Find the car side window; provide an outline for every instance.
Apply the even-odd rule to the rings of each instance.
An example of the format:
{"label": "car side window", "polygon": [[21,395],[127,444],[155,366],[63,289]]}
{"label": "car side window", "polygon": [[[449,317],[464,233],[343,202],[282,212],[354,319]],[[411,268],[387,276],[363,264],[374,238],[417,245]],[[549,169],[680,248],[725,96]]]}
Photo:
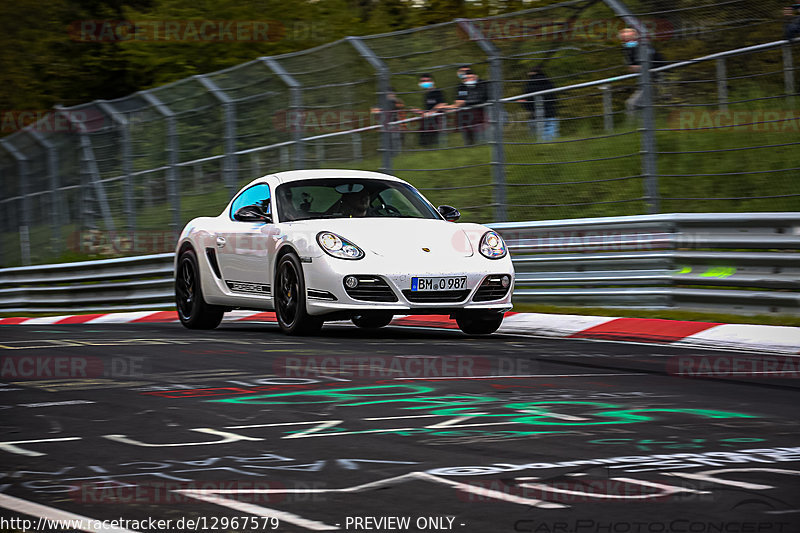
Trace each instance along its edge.
{"label": "car side window", "polygon": [[257,184],[242,192],[232,203],[229,215],[232,221],[236,211],[242,207],[252,205],[260,205],[265,213],[271,214],[270,199],[270,190],[268,184]]}

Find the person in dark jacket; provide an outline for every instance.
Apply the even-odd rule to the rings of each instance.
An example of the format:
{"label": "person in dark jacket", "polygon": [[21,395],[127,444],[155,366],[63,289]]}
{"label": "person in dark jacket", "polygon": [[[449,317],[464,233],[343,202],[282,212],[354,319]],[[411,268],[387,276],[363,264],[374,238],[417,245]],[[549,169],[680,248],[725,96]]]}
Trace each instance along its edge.
{"label": "person in dark jacket", "polygon": [[426,73],[421,75],[419,79],[419,87],[425,91],[423,95],[423,105],[422,109],[415,109],[417,113],[421,114],[423,118],[420,122],[420,146],[425,147],[433,147],[437,145],[439,140],[440,124],[442,117],[438,115],[440,111],[447,106],[443,92],[435,86],[435,82],[432,76]]}
{"label": "person in dark jacket", "polygon": [[786,18],[786,23],[784,27],[784,38],[788,40],[800,37],[800,15],[797,14],[800,12],[800,4],[796,4],[784,8],[784,15]]}
{"label": "person in dark jacket", "polygon": [[[537,117],[536,110],[535,98],[531,97],[518,101],[524,104],[524,109],[530,113],[530,128],[532,135],[538,136],[541,141],[547,142],[551,141],[558,136],[559,128],[559,121],[557,117],[558,99],[556,93],[550,93],[541,96],[543,109],[542,117]],[[528,69],[528,77],[523,90],[524,94],[537,92],[555,88],[553,83],[541,67],[533,66]],[[542,122],[537,130],[537,118]]]}
{"label": "person in dark jacket", "polygon": [[473,145],[480,136],[485,127],[486,110],[482,107],[474,107],[489,101],[488,84],[482,81],[476,73],[470,69],[462,67],[459,71],[459,76],[463,71],[464,77],[463,82],[457,87],[454,104],[448,107],[458,110],[457,117],[458,126],[463,135],[465,145]]}
{"label": "person in dark jacket", "polygon": [[[640,43],[640,36],[638,31],[632,28],[625,28],[619,32],[619,38],[623,45],[624,56],[630,72],[636,73],[641,72],[642,54],[645,49]],[[634,92],[626,101],[626,112],[629,118],[633,117],[638,110],[642,107],[643,91],[640,85]],[[659,52],[653,49],[650,64],[650,69],[654,69],[665,65],[668,63]],[[654,99],[658,92],[658,88],[661,77],[657,74],[651,75],[651,82],[653,86],[653,93]]]}

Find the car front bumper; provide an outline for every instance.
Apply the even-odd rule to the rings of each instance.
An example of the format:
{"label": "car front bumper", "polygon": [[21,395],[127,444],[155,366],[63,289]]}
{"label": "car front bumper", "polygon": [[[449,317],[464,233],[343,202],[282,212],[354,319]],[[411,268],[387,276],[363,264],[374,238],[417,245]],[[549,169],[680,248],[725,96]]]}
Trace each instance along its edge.
{"label": "car front bumper", "polygon": [[[460,310],[479,309],[503,311],[510,309],[515,273],[509,256],[495,261],[476,255],[469,257],[448,258],[446,262],[435,258],[425,261],[395,258],[391,260],[377,257],[365,258],[361,260],[343,260],[325,257],[316,257],[310,262],[303,263],[307,294],[307,308],[310,315],[322,315],[340,311],[382,311],[412,314],[450,314]],[[345,288],[343,281],[345,276],[377,277],[383,280],[397,301],[373,301],[352,297]],[[412,277],[456,277],[467,277],[466,286],[460,299],[453,291],[439,296],[432,292],[410,293]],[[510,280],[508,290],[502,298],[483,301],[474,301],[477,292],[486,277],[508,275]]]}

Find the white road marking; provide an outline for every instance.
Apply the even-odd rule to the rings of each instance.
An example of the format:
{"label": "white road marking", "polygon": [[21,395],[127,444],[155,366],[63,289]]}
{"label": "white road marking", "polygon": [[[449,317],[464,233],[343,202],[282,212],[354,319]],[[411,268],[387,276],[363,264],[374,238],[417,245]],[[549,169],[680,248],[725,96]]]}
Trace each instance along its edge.
{"label": "white road marking", "polygon": [[69,437],[65,438],[38,439],[32,440],[10,441],[0,442],[0,449],[12,453],[23,455],[30,457],[37,457],[47,455],[44,453],[24,449],[15,445],[20,444],[24,444],[44,442],[55,442],[66,441],[81,440],[83,437]]}
{"label": "white road marking", "polygon": [[[223,506],[239,511],[253,515],[271,518],[276,518],[280,521],[293,524],[314,531],[323,531],[338,530],[340,528],[317,521],[307,519],[295,514],[287,512],[239,501],[234,499],[225,498],[221,496],[203,491],[187,490],[180,490],[176,491],[189,497]],[[313,491],[313,489],[299,489],[308,492]]]}

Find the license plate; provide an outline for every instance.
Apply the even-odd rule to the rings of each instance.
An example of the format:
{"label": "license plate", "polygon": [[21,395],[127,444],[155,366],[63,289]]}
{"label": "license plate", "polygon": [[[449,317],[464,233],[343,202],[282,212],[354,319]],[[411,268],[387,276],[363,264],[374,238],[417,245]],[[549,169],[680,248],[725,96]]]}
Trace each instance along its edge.
{"label": "license plate", "polygon": [[432,291],[458,290],[465,289],[467,284],[467,276],[461,276],[459,277],[412,277],[411,292]]}

